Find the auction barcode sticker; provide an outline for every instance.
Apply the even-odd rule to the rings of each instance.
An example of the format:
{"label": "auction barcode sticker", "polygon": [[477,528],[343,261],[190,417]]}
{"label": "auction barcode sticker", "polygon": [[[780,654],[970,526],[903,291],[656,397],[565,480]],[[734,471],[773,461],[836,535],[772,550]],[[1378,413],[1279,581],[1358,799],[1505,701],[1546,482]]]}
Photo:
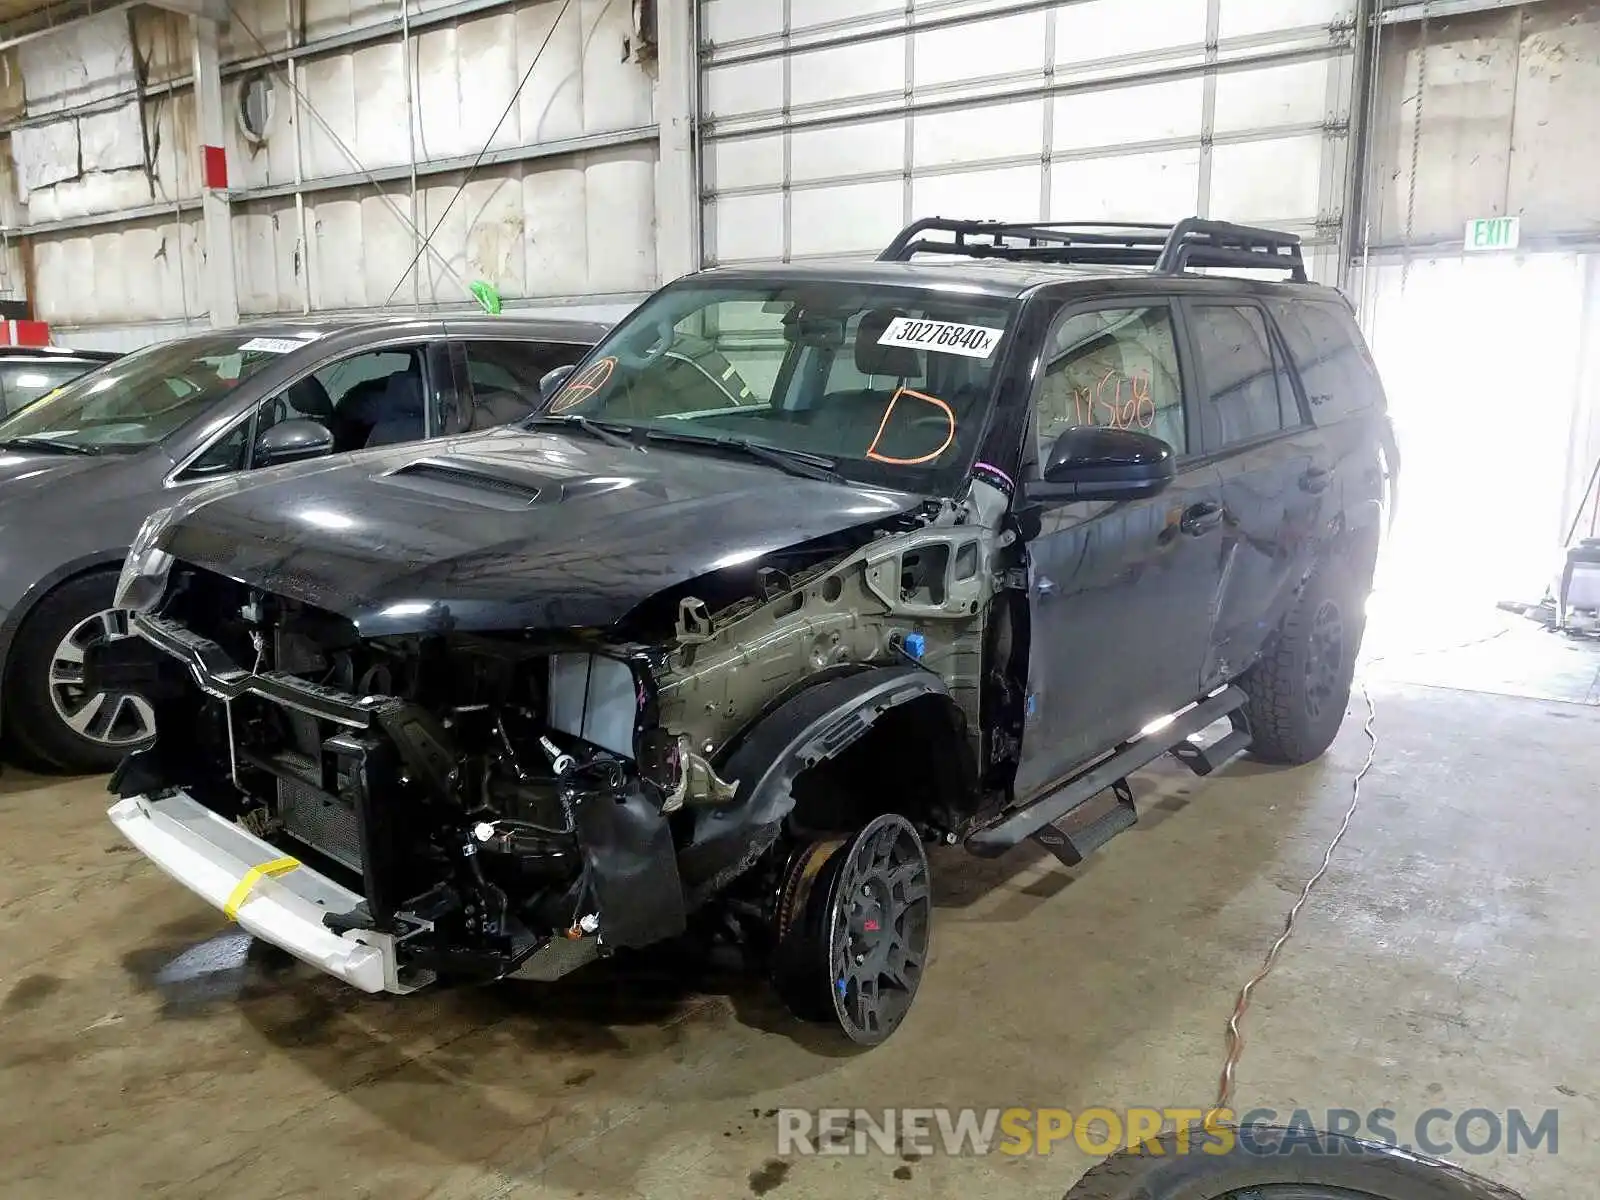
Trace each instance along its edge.
{"label": "auction barcode sticker", "polygon": [[929,350],[983,359],[989,358],[1000,341],[1004,331],[1000,329],[949,322],[924,320],[900,317],[892,320],[878,341],[880,345]]}
{"label": "auction barcode sticker", "polygon": [[238,349],[242,352],[258,352],[278,354],[294,353],[316,339],[315,334],[298,337],[255,337],[243,343]]}

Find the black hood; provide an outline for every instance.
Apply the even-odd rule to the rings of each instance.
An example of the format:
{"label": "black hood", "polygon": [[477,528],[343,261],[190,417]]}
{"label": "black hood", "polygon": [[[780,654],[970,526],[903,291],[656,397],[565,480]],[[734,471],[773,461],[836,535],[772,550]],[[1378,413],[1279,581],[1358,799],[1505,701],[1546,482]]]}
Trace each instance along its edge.
{"label": "black hood", "polygon": [[643,453],[584,438],[502,428],[487,434],[365,453],[334,460],[260,472],[205,489],[206,500],[173,524],[159,542],[179,559],[351,618],[366,637],[421,631],[597,627],[610,625],[665,588],[823,536],[884,522],[918,507],[924,498],[879,488],[796,478],[768,465],[741,461],[719,451],[685,451],[657,446]]}

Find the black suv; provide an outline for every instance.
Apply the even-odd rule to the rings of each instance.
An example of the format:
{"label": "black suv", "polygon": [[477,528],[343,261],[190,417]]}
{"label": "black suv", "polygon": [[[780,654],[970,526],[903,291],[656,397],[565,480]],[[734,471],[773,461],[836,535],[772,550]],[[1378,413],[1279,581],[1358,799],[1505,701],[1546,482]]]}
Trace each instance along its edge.
{"label": "black suv", "polygon": [[[768,972],[791,1007],[869,1045],[889,1036],[907,1012],[927,961],[931,912],[928,842],[995,857],[1031,836],[1071,864],[1136,819],[1127,776],[1168,752],[1202,775],[1244,748],[1270,763],[1304,763],[1326,750],[1344,716],[1394,461],[1382,389],[1346,300],[1308,281],[1294,236],[1191,219],[1175,227],[1024,225],[926,220],[906,229],[876,263],[705,271],[660,289],[574,367],[552,372],[543,410],[512,428],[225,480],[149,520],[131,550],[117,596],[144,641],[109,642],[88,665],[108,686],[144,690],[169,736],[127,759],[114,777],[112,820],[152,860],[255,934],[368,991],[407,992],[440,976],[553,978],[598,955],[691,933],[734,941]],[[1285,277],[1265,283],[1207,273],[1234,268]]]}

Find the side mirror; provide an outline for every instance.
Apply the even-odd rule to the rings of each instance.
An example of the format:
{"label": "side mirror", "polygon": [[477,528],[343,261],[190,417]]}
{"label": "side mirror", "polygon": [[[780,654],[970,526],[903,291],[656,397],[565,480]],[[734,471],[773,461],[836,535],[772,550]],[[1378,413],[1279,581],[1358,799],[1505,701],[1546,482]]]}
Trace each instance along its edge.
{"label": "side mirror", "polygon": [[1034,498],[1057,500],[1129,500],[1151,497],[1163,491],[1176,477],[1174,449],[1159,438],[1138,431],[1078,425],[1065,430],[1055,441],[1043,471],[1043,484],[1028,489]]}
{"label": "side mirror", "polygon": [[539,382],[539,389],[542,405],[547,405],[575,370],[577,363],[556,367],[542,376]]}
{"label": "side mirror", "polygon": [[334,442],[332,433],[322,423],[306,418],[296,418],[280,422],[272,426],[259,437],[255,445],[252,458],[256,467],[278,465],[317,458],[332,453]]}

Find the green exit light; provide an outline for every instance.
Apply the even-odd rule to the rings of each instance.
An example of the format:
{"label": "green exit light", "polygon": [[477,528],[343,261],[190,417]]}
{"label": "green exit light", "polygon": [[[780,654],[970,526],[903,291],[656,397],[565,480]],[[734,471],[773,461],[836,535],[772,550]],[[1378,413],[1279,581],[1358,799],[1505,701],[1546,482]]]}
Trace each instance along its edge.
{"label": "green exit light", "polygon": [[1514,250],[1520,242],[1520,219],[1516,217],[1477,218],[1468,222],[1465,231],[1464,248],[1469,251]]}

